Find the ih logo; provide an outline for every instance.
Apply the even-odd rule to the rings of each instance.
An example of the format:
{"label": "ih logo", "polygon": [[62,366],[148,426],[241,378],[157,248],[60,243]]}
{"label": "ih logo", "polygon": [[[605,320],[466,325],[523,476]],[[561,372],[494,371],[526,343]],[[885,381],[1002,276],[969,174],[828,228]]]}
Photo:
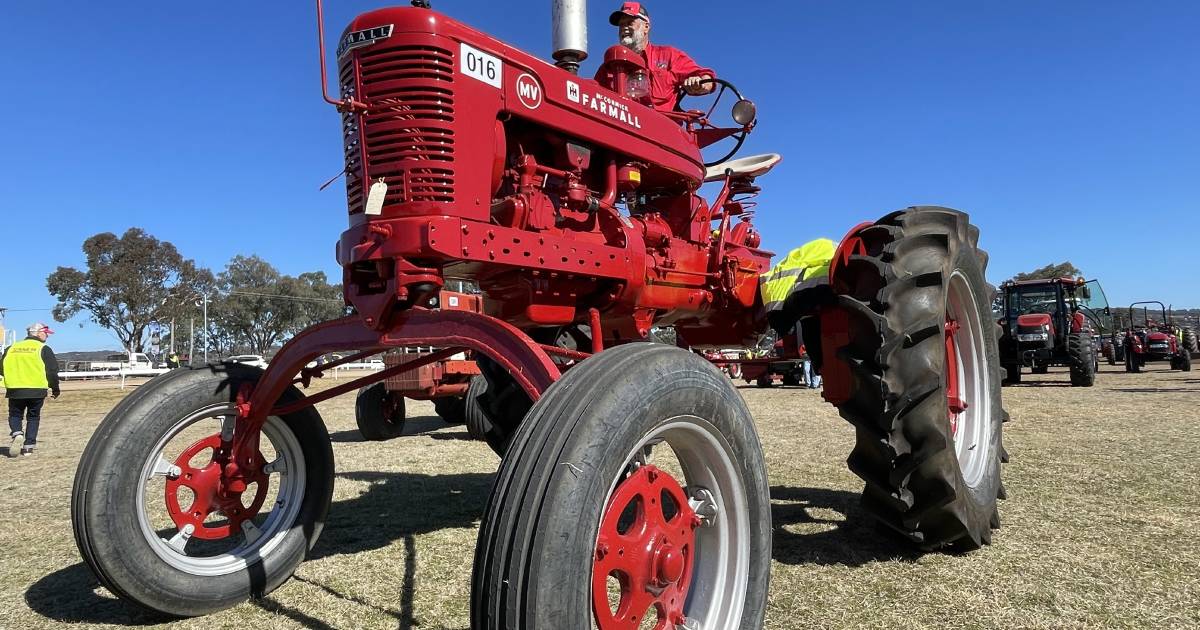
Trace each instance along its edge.
{"label": "ih logo", "polygon": [[580,85],[572,81],[566,81],[567,93],[567,97],[571,102],[580,103]]}
{"label": "ih logo", "polygon": [[519,76],[516,82],[516,89],[518,98],[524,106],[530,109],[537,109],[542,103],[542,88],[530,74],[526,73]]}

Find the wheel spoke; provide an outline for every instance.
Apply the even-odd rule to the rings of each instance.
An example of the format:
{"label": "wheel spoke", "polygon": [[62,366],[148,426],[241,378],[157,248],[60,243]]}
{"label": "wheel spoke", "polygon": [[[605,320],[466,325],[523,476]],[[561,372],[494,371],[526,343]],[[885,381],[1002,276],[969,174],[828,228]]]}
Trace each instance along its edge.
{"label": "wheel spoke", "polygon": [[164,540],[170,547],[179,553],[185,554],[185,548],[188,541],[192,536],[192,534],[195,530],[195,526],[191,524],[187,524],[182,528],[169,540]]}
{"label": "wheel spoke", "polygon": [[252,544],[260,537],[261,532],[257,526],[250,520],[245,520],[241,522],[241,529],[245,537],[246,544]]}
{"label": "wheel spoke", "polygon": [[688,505],[700,520],[700,526],[705,527],[711,527],[715,522],[719,512],[719,508],[716,500],[711,491],[706,488],[698,486],[692,486],[687,489],[688,501]]}
{"label": "wheel spoke", "polygon": [[182,473],[181,468],[167,461],[160,455],[147,476],[147,479],[151,479],[157,476],[165,476],[172,479],[178,478]]}

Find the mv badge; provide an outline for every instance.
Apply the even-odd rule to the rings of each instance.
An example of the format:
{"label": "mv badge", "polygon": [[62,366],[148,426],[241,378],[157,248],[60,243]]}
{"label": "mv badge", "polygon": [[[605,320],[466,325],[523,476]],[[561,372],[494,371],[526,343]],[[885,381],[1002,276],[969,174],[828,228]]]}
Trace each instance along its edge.
{"label": "mv badge", "polygon": [[516,85],[516,90],[518,98],[525,107],[532,110],[537,109],[542,103],[543,98],[541,86],[538,83],[530,74],[524,73],[517,78]]}

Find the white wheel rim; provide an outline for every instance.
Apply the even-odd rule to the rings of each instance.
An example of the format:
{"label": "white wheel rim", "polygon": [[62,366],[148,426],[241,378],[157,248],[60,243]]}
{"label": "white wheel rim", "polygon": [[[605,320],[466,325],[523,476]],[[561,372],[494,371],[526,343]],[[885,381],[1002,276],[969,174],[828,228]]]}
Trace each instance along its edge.
{"label": "white wheel rim", "polygon": [[953,335],[960,397],[967,402],[967,408],[957,416],[957,430],[953,431],[955,451],[966,484],[972,488],[976,487],[984,476],[991,458],[992,442],[990,432],[993,409],[990,389],[991,367],[988,362],[983,325],[970,281],[960,272],[956,271],[951,275],[948,287],[946,312],[948,318],[958,323],[958,331]]}
{"label": "white wheel rim", "polygon": [[[625,457],[622,471],[628,470],[640,460],[647,447],[654,449],[670,447],[683,473],[682,485],[689,496],[694,488],[703,488],[711,493],[716,512],[709,525],[696,529],[692,576],[684,609],[690,628],[710,630],[736,630],[740,625],[746,598],[750,560],[750,541],[749,504],[743,481],[730,445],[716,427],[706,420],[695,416],[681,415],[666,420],[648,433]],[[624,475],[611,483],[605,498],[605,507],[621,480]],[[674,627],[668,619],[666,627]]]}
{"label": "white wheel rim", "polygon": [[236,411],[231,404],[218,404],[194,412],[171,427],[156,444],[141,468],[136,497],[136,508],[139,527],[146,541],[157,556],[173,568],[196,576],[217,576],[233,573],[260,562],[278,547],[291,529],[299,512],[305,490],[305,460],[297,437],[281,418],[270,416],[264,424],[262,434],[276,451],[276,459],[271,463],[276,470],[269,475],[276,489],[274,497],[268,496],[263,505],[271,508],[265,519],[259,526],[253,541],[248,543],[246,534],[238,534],[243,540],[229,551],[209,556],[193,556],[181,551],[162,538],[151,521],[146,502],[149,480],[161,475],[156,469],[164,459],[162,454],[169,443],[187,428],[203,420],[235,415]]}

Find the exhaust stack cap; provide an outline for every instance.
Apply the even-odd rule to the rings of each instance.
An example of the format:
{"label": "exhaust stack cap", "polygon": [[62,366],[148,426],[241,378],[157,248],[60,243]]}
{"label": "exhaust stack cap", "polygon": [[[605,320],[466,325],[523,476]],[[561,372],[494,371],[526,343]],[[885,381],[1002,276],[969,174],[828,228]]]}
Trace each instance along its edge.
{"label": "exhaust stack cap", "polygon": [[578,73],[579,64],[587,58],[587,17],[586,0],[552,0],[553,57],[557,66],[574,74]]}

